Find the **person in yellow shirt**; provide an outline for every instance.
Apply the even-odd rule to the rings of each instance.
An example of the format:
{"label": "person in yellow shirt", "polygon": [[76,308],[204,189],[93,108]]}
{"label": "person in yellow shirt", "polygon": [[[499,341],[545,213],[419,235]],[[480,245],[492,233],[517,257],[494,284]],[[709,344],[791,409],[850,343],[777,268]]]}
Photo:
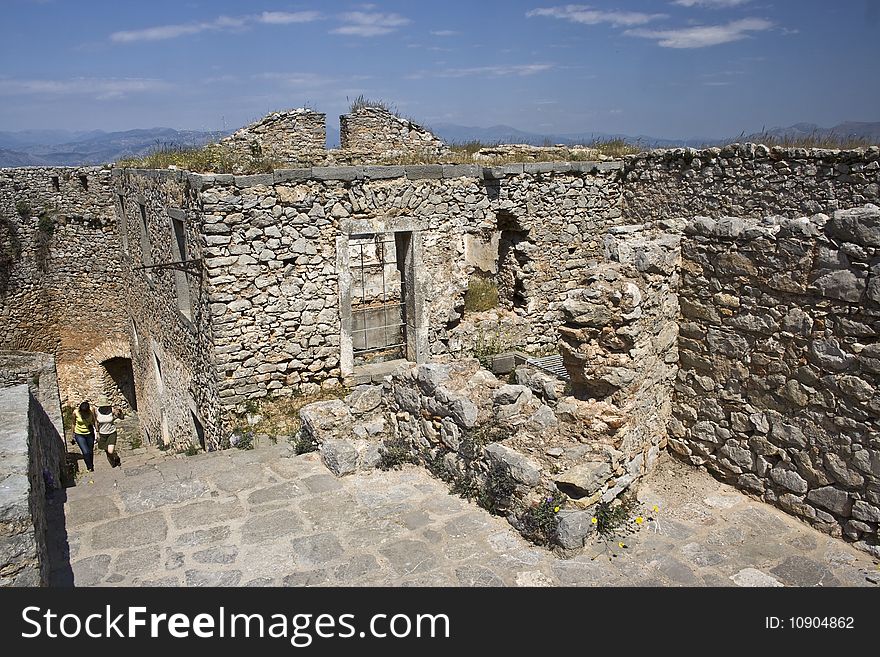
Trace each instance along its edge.
{"label": "person in yellow shirt", "polygon": [[87,400],[81,403],[77,409],[73,413],[75,422],[73,438],[83,455],[87,470],[90,472],[94,471],[93,451],[95,442],[95,426],[96,420],[95,413],[91,408]]}

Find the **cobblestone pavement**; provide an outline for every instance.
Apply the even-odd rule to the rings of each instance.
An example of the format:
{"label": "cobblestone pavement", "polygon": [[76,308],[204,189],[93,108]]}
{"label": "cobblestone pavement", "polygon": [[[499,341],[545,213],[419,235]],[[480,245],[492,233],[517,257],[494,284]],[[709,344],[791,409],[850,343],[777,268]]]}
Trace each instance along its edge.
{"label": "cobblestone pavement", "polygon": [[656,471],[644,481],[638,496],[646,509],[658,505],[657,522],[648,521],[619,545],[589,544],[583,553],[565,559],[526,542],[504,520],[448,493],[445,485],[417,466],[390,472],[378,471],[336,479],[324,468],[316,454],[293,456],[287,444],[251,450],[171,457],[151,449],[123,453],[123,466],[114,470],[96,454],[96,471],[57,496],[52,580],[55,585],[96,586],[305,586],[877,586],[880,579],[878,563],[869,556],[717,481],[701,471],[663,456]]}

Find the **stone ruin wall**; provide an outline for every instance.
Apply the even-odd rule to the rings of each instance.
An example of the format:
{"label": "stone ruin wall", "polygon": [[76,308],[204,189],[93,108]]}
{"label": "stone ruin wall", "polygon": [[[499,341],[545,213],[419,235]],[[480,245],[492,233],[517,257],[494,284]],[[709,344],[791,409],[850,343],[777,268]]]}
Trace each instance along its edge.
{"label": "stone ruin wall", "polygon": [[337,155],[353,158],[385,159],[415,155],[425,157],[434,157],[446,154],[448,149],[444,143],[427,129],[382,108],[376,107],[363,107],[340,117],[340,141],[342,153]]}
{"label": "stone ruin wall", "polygon": [[199,205],[204,225],[206,286],[210,307],[215,369],[221,402],[227,407],[291,390],[307,392],[341,382],[340,353],[340,294],[338,285],[337,242],[352,221],[370,222],[378,228],[403,217],[421,228],[428,338],[431,353],[467,352],[471,346],[454,336],[454,326],[460,322],[464,293],[475,266],[468,262],[466,241],[515,225],[523,237],[521,248],[529,253],[521,282],[529,303],[509,316],[522,330],[522,348],[553,347],[566,288],[575,285],[573,272],[586,261],[573,258],[561,273],[557,263],[568,259],[572,248],[599,254],[602,246],[592,236],[617,221],[619,189],[613,180],[614,170],[564,167],[527,173],[520,167],[489,173],[486,179],[478,167],[340,167],[283,171],[257,176],[192,176],[199,186]]}
{"label": "stone ruin wall", "polygon": [[0,352],[0,412],[2,419],[0,446],[0,478],[3,482],[0,492],[0,586],[46,586],[49,578],[49,565],[47,539],[47,495],[63,485],[66,448],[61,425],[61,411],[54,359],[48,354],[17,352]]}
{"label": "stone ruin wall", "polygon": [[623,172],[624,214],[633,222],[706,216],[762,217],[776,214],[797,217],[880,202],[880,147],[848,151],[771,147],[747,143],[730,145],[722,148],[661,150],[626,157]]}
{"label": "stone ruin wall", "polygon": [[[47,352],[56,356],[62,399],[71,404],[99,395],[106,388],[100,361],[105,357],[126,356],[127,340],[122,299],[125,293],[116,227],[115,204],[108,168],[39,168],[0,169],[0,320],[0,348]],[[22,217],[15,206],[24,200],[31,208],[31,217]]]}
{"label": "stone ruin wall", "polygon": [[696,465],[704,465],[724,479],[836,536],[842,535],[876,555],[880,555],[880,397],[877,393],[880,371],[880,208],[868,207],[797,219],[774,217],[765,220],[697,219],[688,225],[682,247],[680,369],[676,386],[675,418],[670,425],[671,448]]}
{"label": "stone ruin wall", "polygon": [[[166,209],[180,204],[187,217],[188,242],[204,260],[203,279],[191,286],[196,321],[190,328],[178,317],[172,272],[155,272],[160,286],[145,286],[132,271],[125,276],[133,318],[149,327],[137,341],[130,326],[132,345],[156,344],[167,351],[161,365],[169,371],[164,401],[155,407],[196,408],[214,442],[222,437],[221,414],[245,400],[337,382],[341,373],[329,352],[339,354],[338,288],[336,284],[336,242],[346,222],[411,216],[422,223],[431,352],[466,355],[468,317],[461,318],[461,301],[470,275],[479,269],[518,285],[524,307],[503,296],[513,315],[522,319],[524,342],[537,348],[553,348],[558,327],[584,331],[566,300],[591,297],[625,300],[629,282],[651,301],[642,306],[643,317],[630,321],[616,308],[613,330],[640,334],[639,353],[649,353],[658,366],[644,371],[663,372],[672,347],[663,347],[675,272],[650,271],[655,246],[625,247],[627,240],[660,241],[660,252],[673,253],[668,240],[682,232],[671,223],[663,225],[641,220],[738,213],[751,218],[777,212],[791,216],[878,200],[878,148],[857,152],[801,151],[746,145],[718,149],[665,151],[627,158],[620,173],[618,163],[538,163],[487,168],[470,165],[434,165],[403,167],[337,167],[285,170],[261,176],[222,176],[128,171],[120,174],[119,190],[126,199],[135,187],[151,208],[150,231],[166,241],[152,256],[161,263],[171,242]],[[626,372],[603,367],[621,355],[621,341],[598,334],[577,336],[570,346],[573,353],[587,345],[606,362],[584,376],[617,377]],[[154,395],[155,366],[144,354],[134,368],[144,396]],[[130,251],[139,249],[138,222],[126,202],[128,218],[119,235]],[[188,441],[193,424],[182,412],[169,423],[170,439]],[[640,385],[654,376],[637,373],[625,390],[656,390]],[[146,412],[151,434],[162,433],[159,412]],[[650,396],[649,406],[668,416],[670,406]],[[513,267],[503,268],[502,244]],[[298,327],[315,325],[305,340]],[[850,538],[861,528],[848,519]],[[605,258],[612,267],[592,269]],[[23,175],[17,170],[7,173],[7,180]],[[188,328],[185,339],[174,327]]]}
{"label": "stone ruin wall", "polygon": [[138,403],[139,422],[147,441],[157,444],[174,443],[185,445],[195,441],[194,414],[206,431],[206,447],[216,447],[219,440],[220,410],[213,361],[213,338],[204,271],[198,262],[189,273],[170,269],[139,269],[147,261],[154,265],[181,261],[172,247],[175,239],[171,220],[176,218],[183,222],[186,259],[197,260],[204,257],[203,243],[213,235],[203,231],[203,217],[187,175],[179,172],[114,171],[115,188],[124,201],[124,213],[119,224],[126,235],[124,250],[124,276],[127,292],[123,314],[126,318]]}
{"label": "stone ruin wall", "polygon": [[300,163],[309,164],[322,161],[326,156],[326,135],[325,114],[302,108],[281,112],[274,112],[256,122],[242,128],[218,143],[239,158],[262,158],[287,163]]}

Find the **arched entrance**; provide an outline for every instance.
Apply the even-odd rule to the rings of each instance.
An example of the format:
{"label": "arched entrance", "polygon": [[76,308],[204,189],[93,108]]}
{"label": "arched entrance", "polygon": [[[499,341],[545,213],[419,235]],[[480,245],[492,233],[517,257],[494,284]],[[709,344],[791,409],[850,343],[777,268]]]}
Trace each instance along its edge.
{"label": "arched entrance", "polygon": [[132,360],[125,357],[113,357],[102,362],[103,373],[103,391],[114,405],[127,410],[137,411],[137,405]]}

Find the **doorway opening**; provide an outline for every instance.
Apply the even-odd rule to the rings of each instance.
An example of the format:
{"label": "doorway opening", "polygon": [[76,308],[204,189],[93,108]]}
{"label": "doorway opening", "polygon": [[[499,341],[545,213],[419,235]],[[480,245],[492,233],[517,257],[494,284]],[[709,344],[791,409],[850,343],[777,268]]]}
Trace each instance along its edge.
{"label": "doorway opening", "polygon": [[405,259],[406,233],[375,233],[371,234],[350,235],[348,244],[351,279],[351,328],[352,348],[355,366],[405,358],[407,338],[406,276],[401,265]]}
{"label": "doorway opening", "polygon": [[103,370],[103,389],[108,398],[115,406],[125,410],[137,411],[137,402],[135,392],[135,383],[131,358],[119,357],[113,357],[101,363]]}

